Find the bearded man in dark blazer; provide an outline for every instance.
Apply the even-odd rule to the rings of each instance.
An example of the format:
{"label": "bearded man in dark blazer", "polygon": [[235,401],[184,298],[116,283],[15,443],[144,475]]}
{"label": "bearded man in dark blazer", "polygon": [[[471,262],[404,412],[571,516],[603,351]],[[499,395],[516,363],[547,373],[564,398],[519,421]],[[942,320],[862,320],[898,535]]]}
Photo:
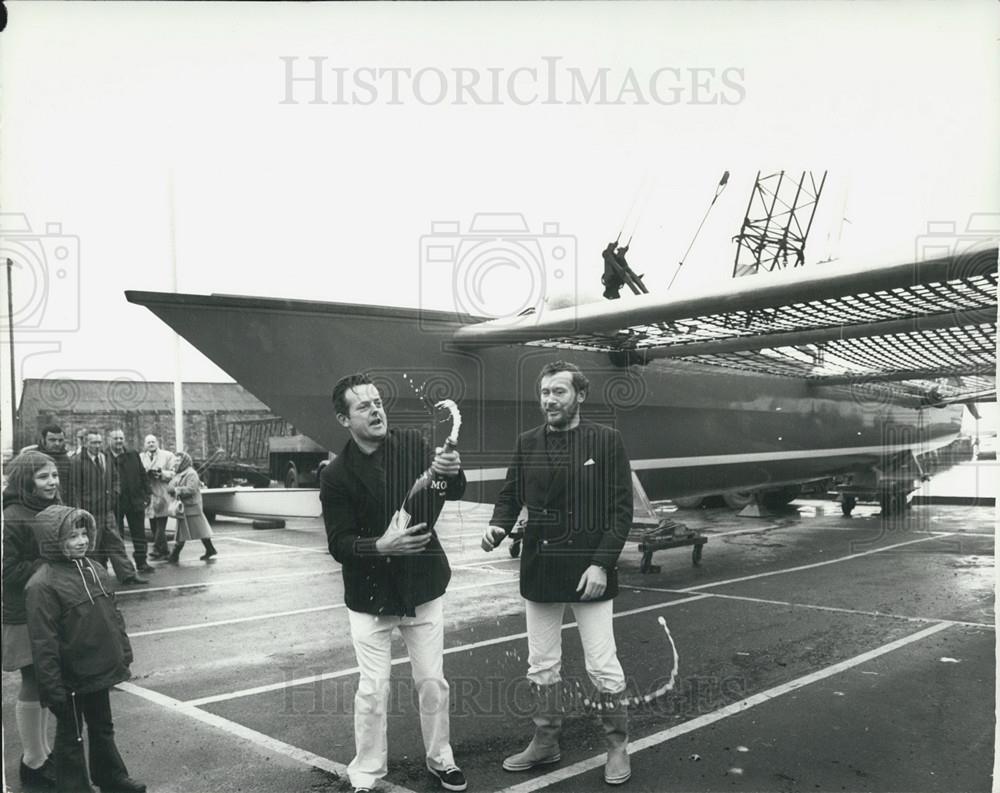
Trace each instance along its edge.
{"label": "bearded man in dark blazer", "polygon": [[535,734],[525,750],[503,760],[507,771],[524,771],[561,760],[559,741],[562,719],[559,691],[561,662],[561,632],[565,605],[570,603],[576,619],[591,682],[601,694],[601,717],[607,745],[606,783],[624,784],[631,775],[627,746],[627,710],[623,701],[626,682],[618,660],[613,629],[613,599],[618,591],[617,562],[631,527],[633,506],[630,465],[619,431],[581,419],[580,412],[590,383],[577,366],[559,360],[543,367],[539,381],[539,400],[546,423],[520,435],[483,542],[484,550],[495,548],[512,529],[523,507],[528,511],[520,557],[520,591],[525,600],[529,653],[528,678],[536,688]]}
{"label": "bearded man in dark blazer", "polygon": [[[346,603],[360,680],[354,703],[356,753],[346,771],[356,792],[370,791],[387,772],[387,711],[391,665],[391,634],[398,628],[406,644],[418,693],[427,769],[445,790],[460,791],[467,789],[465,777],[454,761],[449,725],[450,688],[443,674],[443,596],[452,572],[433,526],[446,500],[459,500],[465,492],[466,480],[457,451],[431,450],[418,429],[390,429],[379,391],[365,374],[354,374],[337,381],[332,397],[337,420],[352,436],[341,453],[321,474],[320,497],[330,553],[342,565]],[[429,467],[436,478],[409,507],[413,525],[403,526],[395,516],[413,484]]]}

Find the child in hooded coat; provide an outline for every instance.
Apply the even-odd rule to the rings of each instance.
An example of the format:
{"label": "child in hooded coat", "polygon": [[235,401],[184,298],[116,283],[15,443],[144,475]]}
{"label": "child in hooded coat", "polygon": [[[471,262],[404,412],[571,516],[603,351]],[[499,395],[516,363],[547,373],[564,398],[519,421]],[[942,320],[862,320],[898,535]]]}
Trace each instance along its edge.
{"label": "child in hooded coat", "polygon": [[3,671],[20,671],[21,683],[15,707],[15,720],[23,751],[19,772],[22,787],[27,791],[51,789],[55,787],[55,771],[49,743],[47,722],[48,710],[40,704],[27,624],[25,587],[32,576],[43,563],[32,528],[37,514],[53,504],[60,504],[58,466],[52,458],[39,452],[30,450],[21,453],[5,468],[9,478],[3,493],[2,609]]}
{"label": "child in hooded coat", "polygon": [[54,756],[58,792],[65,793],[91,792],[81,738],[82,722],[86,718],[91,780],[105,793],[143,793],[147,786],[131,779],[115,744],[109,693],[111,686],[128,679],[132,653],[122,615],[115,604],[107,573],[84,555],[94,544],[97,524],[87,511],[61,506],[51,506],[38,513],[33,529],[43,563],[26,585],[28,627],[41,700],[57,717]]}

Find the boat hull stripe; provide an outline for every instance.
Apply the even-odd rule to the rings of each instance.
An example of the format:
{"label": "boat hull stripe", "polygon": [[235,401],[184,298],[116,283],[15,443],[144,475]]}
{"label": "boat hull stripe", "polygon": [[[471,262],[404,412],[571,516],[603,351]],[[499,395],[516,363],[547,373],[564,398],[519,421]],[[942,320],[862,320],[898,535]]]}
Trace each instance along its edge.
{"label": "boat hull stripe", "polygon": [[[735,464],[781,460],[812,459],[820,456],[827,457],[892,454],[916,448],[919,444],[889,444],[871,446],[779,451],[770,452],[712,455],[705,455],[693,457],[657,458],[636,459],[631,461],[632,470],[653,470],[675,468],[693,468],[717,465]],[[506,475],[506,468],[483,468],[481,469],[465,469],[468,482],[502,481]]]}

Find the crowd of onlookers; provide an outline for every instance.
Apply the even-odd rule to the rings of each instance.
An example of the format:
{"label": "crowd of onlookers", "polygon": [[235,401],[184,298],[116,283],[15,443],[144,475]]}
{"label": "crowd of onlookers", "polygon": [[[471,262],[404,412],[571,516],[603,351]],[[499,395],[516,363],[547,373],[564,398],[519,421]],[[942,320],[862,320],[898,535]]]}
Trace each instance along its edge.
{"label": "crowd of onlookers", "polygon": [[[109,560],[117,577],[122,584],[148,584],[141,575],[156,572],[148,561],[176,561],[186,539],[203,539],[206,553],[201,559],[206,560],[217,554],[211,541],[211,531],[202,514],[200,494],[201,484],[187,452],[171,452],[160,447],[156,435],[146,435],[142,452],[127,447],[123,429],[109,431],[106,445],[101,431],[80,430],[75,451],[68,451],[64,431],[58,425],[48,425],[41,431],[39,444],[21,449],[40,451],[54,460],[60,477],[60,493],[63,503],[85,509],[96,518],[99,544],[94,550],[94,557]],[[123,540],[126,525],[132,543],[134,564],[129,561]],[[171,552],[168,546],[169,526],[181,544]],[[180,505],[186,501],[190,502],[185,510]]]}
{"label": "crowd of onlookers", "polygon": [[[85,793],[93,782],[104,793],[142,793],[147,787],[131,778],[115,744],[109,694],[111,686],[128,679],[132,653],[122,616],[116,606],[107,568],[108,562],[121,585],[146,585],[155,569],[150,561],[177,562],[187,539],[201,539],[205,552],[200,559],[210,561],[216,554],[210,526],[202,511],[199,477],[188,454],[160,449],[156,436],[147,435],[142,452],[127,447],[123,430],[110,430],[107,445],[101,431],[83,431],[74,452],[67,452],[65,432],[57,424],[43,427],[38,444],[27,447],[5,466],[2,588],[3,670],[20,672],[21,682],[14,714],[23,752],[18,772],[24,789]],[[50,746],[47,722],[49,712],[56,716],[55,741]],[[130,559],[121,533],[127,524],[133,551]],[[90,764],[84,756],[82,733],[85,721]],[[173,528],[174,549],[167,546]]]}

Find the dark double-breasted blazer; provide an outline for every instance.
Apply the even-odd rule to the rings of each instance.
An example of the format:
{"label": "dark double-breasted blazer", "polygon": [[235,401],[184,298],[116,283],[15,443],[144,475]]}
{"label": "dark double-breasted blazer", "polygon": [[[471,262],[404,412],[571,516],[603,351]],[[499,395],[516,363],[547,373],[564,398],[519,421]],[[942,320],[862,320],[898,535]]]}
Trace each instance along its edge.
{"label": "dark double-breasted blazer", "polygon": [[70,458],[69,468],[71,501],[72,505],[88,511],[95,517],[99,528],[104,528],[107,515],[113,515],[117,504],[117,470],[113,461],[101,451],[98,456],[98,461],[92,460],[86,450],[82,451]]}
{"label": "dark double-breasted blazer", "polygon": [[445,500],[458,500],[464,494],[466,483],[464,472],[446,482],[444,488],[427,487],[412,520],[413,524],[427,521],[433,536],[419,554],[392,556],[381,555],[375,548],[375,542],[381,536],[417,478],[429,467],[433,457],[432,449],[416,429],[390,429],[383,445],[383,469],[381,475],[372,457],[363,453],[353,440],[348,441],[341,454],[325,468],[321,476],[320,497],[330,553],[343,567],[346,606],[352,610],[374,614],[413,616],[415,607],[443,595],[450,579],[450,565],[433,528]]}
{"label": "dark double-breasted blazer", "polygon": [[116,488],[117,508],[124,513],[144,510],[151,494],[151,489],[146,472],[138,451],[127,449],[117,456],[110,452],[106,454],[107,460],[115,467],[117,476],[115,480]]}
{"label": "dark double-breasted blazer", "polygon": [[607,570],[607,589],[599,601],[614,597],[618,590],[616,564],[631,527],[633,506],[630,465],[620,433],[612,428],[582,420],[578,427],[565,433],[568,447],[564,463],[553,465],[546,451],[546,429],[544,425],[519,435],[505,482],[494,509],[491,524],[510,532],[524,506],[528,514],[520,560],[520,586],[522,597],[537,602],[576,602],[581,598],[576,589],[583,572],[593,563]]}

